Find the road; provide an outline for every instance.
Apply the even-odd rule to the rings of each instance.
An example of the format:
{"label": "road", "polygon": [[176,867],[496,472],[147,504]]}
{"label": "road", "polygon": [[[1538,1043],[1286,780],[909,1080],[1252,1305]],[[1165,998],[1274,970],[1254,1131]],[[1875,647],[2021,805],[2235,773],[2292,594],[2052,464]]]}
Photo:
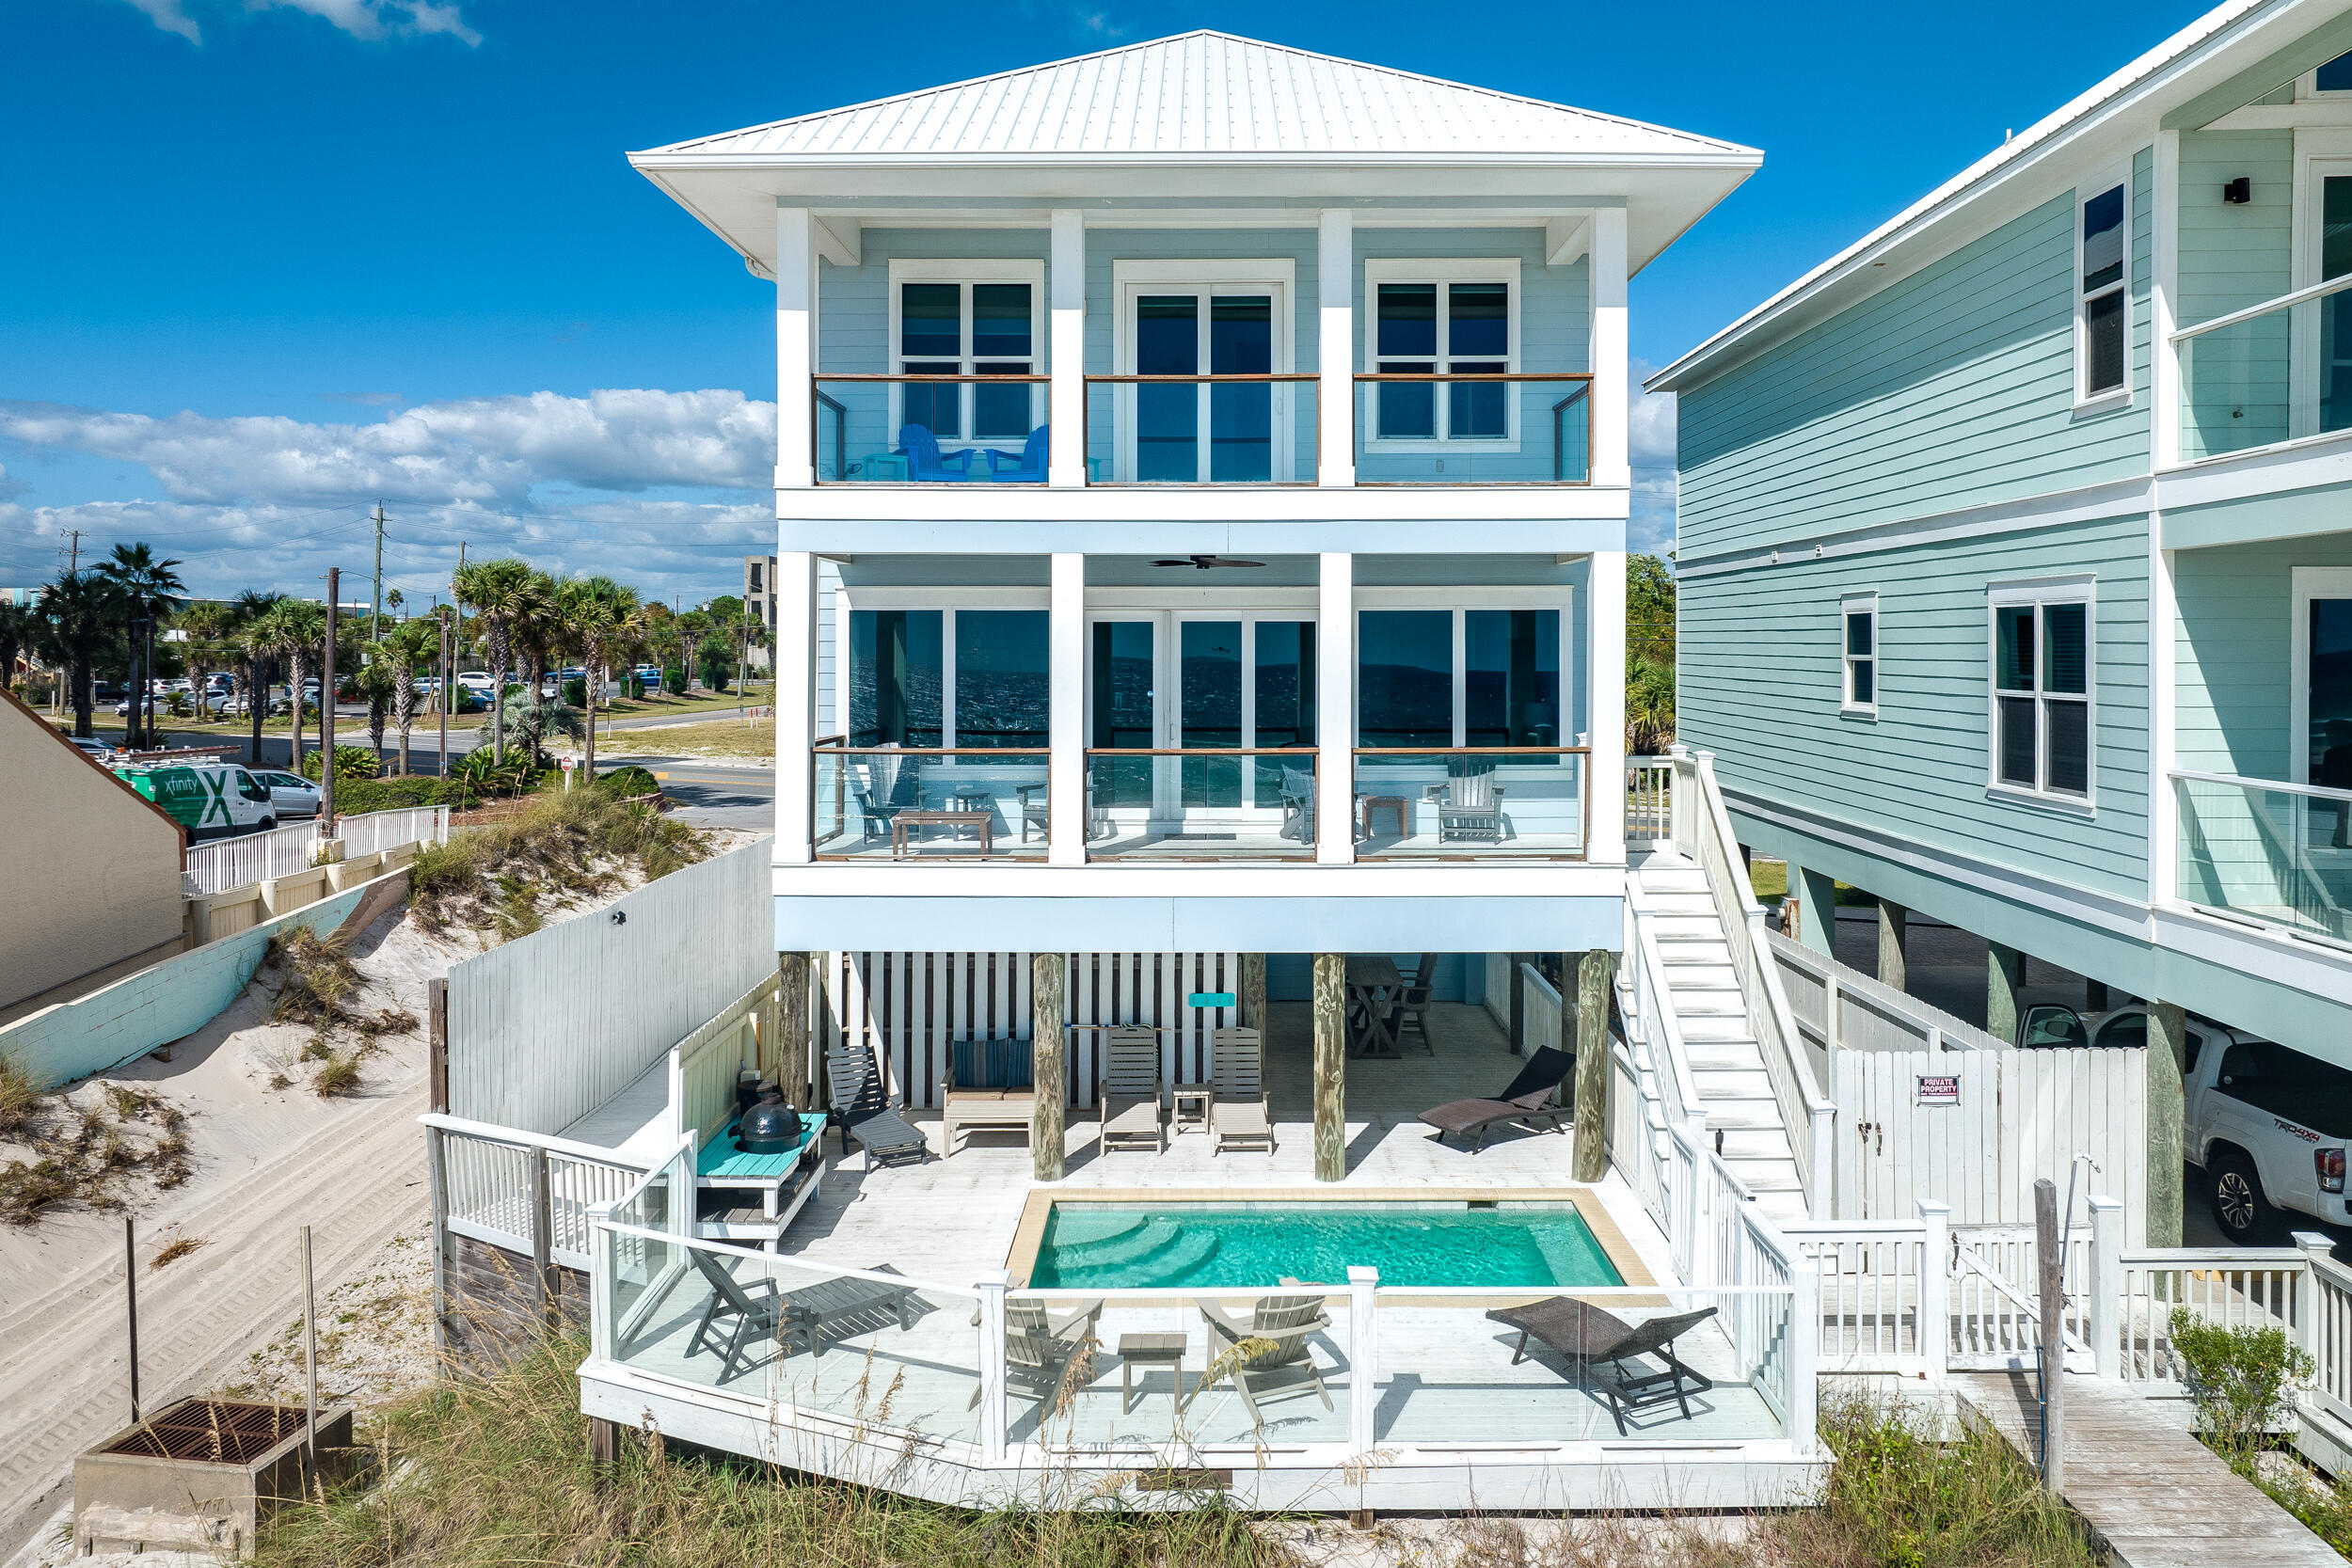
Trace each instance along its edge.
{"label": "road", "polygon": [[764,832],[774,829],[775,779],[772,770],[765,768],[728,768],[698,764],[689,759],[633,756],[624,760],[649,769],[660,783],[664,793],[677,802],[676,816],[697,827],[737,829]]}

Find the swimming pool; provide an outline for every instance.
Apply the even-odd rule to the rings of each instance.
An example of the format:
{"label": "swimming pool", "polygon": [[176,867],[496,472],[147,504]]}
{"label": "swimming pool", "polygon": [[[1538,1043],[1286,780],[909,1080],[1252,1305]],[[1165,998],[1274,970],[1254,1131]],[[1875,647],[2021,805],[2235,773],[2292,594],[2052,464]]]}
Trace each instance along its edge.
{"label": "swimming pool", "polygon": [[1620,1285],[1623,1277],[1572,1201],[1472,1201],[1338,1203],[1055,1203],[1047,1217],[1028,1282],[1035,1289],[1274,1287],[1283,1276],[1322,1283],[1343,1283],[1351,1265],[1376,1268],[1383,1285],[1536,1287]]}

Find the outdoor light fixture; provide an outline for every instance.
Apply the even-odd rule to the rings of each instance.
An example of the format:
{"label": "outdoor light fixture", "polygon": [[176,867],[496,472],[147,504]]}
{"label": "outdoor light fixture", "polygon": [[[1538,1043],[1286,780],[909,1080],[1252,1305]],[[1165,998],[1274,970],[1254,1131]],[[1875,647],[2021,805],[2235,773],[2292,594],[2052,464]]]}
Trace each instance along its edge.
{"label": "outdoor light fixture", "polygon": [[2240,176],[2223,184],[2222,191],[2223,199],[2227,203],[2243,205],[2250,202],[2250,177]]}
{"label": "outdoor light fixture", "polygon": [[616,926],[625,925],[627,920],[627,913],[623,911],[616,909],[612,911],[611,916],[612,923]]}

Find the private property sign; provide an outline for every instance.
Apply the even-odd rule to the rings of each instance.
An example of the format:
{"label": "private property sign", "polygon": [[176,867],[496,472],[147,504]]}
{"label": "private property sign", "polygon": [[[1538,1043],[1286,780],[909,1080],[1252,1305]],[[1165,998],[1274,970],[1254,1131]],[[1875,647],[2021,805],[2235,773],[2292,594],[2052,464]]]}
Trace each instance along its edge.
{"label": "private property sign", "polygon": [[1960,1078],[1955,1075],[1936,1075],[1917,1074],[1915,1078],[1915,1105],[1923,1107],[1932,1106],[1956,1107],[1960,1104]]}

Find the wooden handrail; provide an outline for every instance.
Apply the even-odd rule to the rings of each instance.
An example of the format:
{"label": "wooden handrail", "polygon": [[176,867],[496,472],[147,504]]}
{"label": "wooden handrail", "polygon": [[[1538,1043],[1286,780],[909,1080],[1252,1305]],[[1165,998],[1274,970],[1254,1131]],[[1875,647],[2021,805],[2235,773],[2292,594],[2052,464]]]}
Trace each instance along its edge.
{"label": "wooden handrail", "polygon": [[845,372],[812,372],[812,383],[863,383],[1025,384],[1051,385],[1050,375],[1029,373],[1005,374]]}
{"label": "wooden handrail", "polygon": [[1088,374],[1082,379],[1088,384],[1257,384],[1318,382],[1323,378],[1316,372],[1220,372],[1189,374]]}
{"label": "wooden handrail", "polygon": [[1519,382],[1571,382],[1591,383],[1594,379],[1592,372],[1358,372],[1351,378],[1358,383],[1393,382],[1404,383],[1483,382],[1511,383]]}
{"label": "wooden handrail", "polygon": [[1319,753],[1311,747],[1291,748],[1084,748],[1085,756],[1136,757],[1153,756],[1201,757],[1267,755],[1311,759]]}
{"label": "wooden handrail", "polygon": [[1473,755],[1591,755],[1590,746],[1568,747],[1452,747],[1354,748],[1353,755],[1464,756]]}

